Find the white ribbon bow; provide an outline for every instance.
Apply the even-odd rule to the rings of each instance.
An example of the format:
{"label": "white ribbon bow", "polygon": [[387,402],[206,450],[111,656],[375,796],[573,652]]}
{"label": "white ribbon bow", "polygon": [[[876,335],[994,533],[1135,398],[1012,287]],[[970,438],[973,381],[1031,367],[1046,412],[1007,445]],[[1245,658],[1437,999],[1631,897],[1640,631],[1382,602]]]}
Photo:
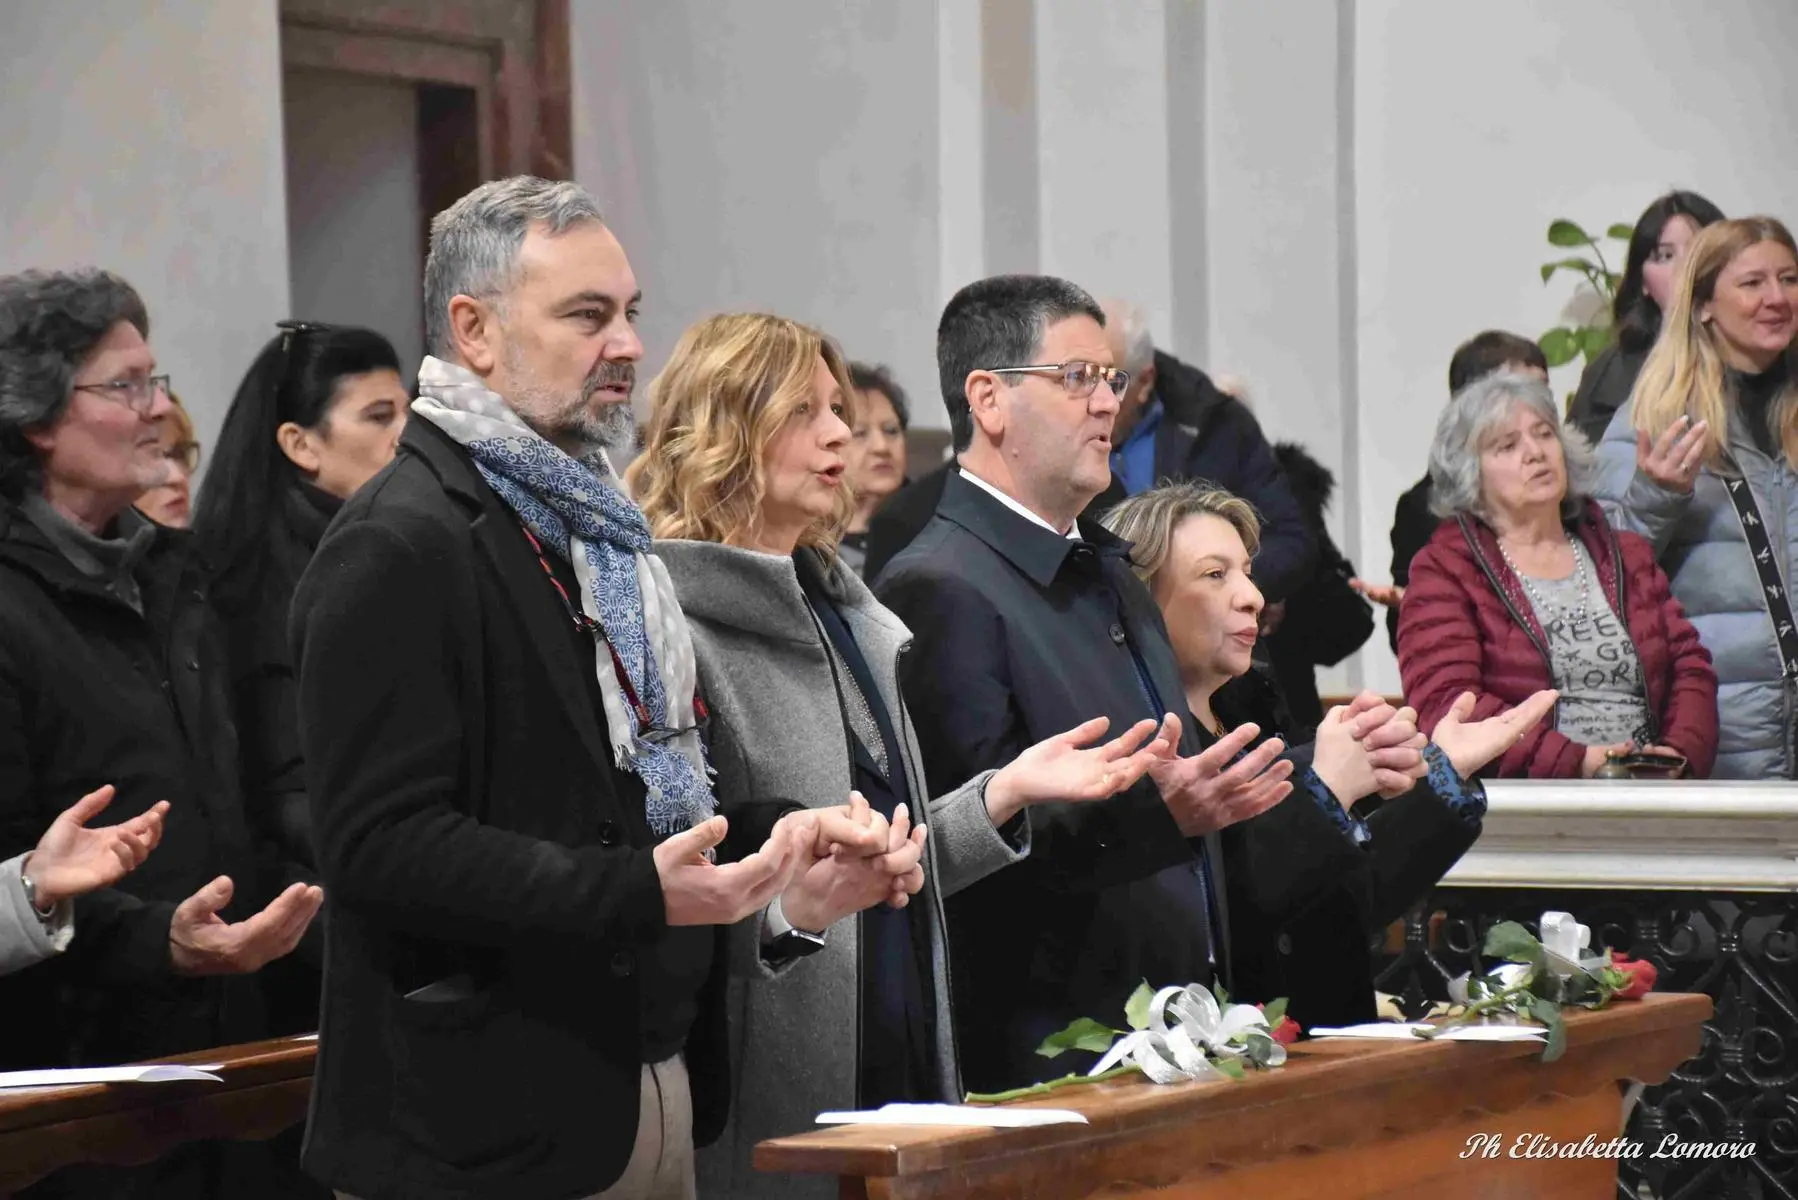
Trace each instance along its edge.
{"label": "white ribbon bow", "polygon": [[[1252,1005],[1231,1005],[1224,1010],[1210,991],[1195,985],[1163,988],[1155,994],[1149,1006],[1148,1027],[1119,1038],[1088,1074],[1097,1076],[1130,1060],[1153,1082],[1160,1084],[1227,1077],[1211,1060],[1211,1056],[1230,1059],[1250,1058],[1258,1065],[1275,1068],[1286,1062],[1286,1047],[1273,1039],[1264,1012]],[[1246,1033],[1251,1042],[1265,1041],[1266,1045],[1233,1045],[1232,1039]]]}

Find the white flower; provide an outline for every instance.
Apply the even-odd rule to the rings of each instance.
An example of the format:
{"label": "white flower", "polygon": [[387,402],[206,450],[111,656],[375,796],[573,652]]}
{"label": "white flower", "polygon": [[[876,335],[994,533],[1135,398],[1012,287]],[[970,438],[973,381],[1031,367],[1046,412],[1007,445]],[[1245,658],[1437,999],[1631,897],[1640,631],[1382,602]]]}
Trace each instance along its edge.
{"label": "white flower", "polygon": [[[1204,1080],[1225,1075],[1213,1064],[1212,1058],[1249,1058],[1257,1065],[1277,1067],[1286,1061],[1286,1048],[1271,1038],[1265,1013],[1253,1005],[1220,1006],[1212,992],[1197,985],[1162,988],[1149,1003],[1148,1028],[1131,1033],[1116,1042],[1088,1074],[1098,1075],[1130,1059],[1155,1083]],[[1241,1036],[1255,1037],[1257,1029],[1266,1043],[1251,1050],[1233,1040]]]}

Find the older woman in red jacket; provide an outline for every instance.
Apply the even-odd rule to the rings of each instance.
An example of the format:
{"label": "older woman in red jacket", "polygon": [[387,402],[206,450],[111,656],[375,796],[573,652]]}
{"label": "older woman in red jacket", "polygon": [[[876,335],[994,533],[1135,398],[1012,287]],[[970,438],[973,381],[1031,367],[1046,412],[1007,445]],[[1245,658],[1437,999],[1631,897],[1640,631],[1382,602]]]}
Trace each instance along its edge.
{"label": "older woman in red jacket", "polygon": [[1689,775],[1708,775],[1717,741],[1717,679],[1709,657],[1644,539],[1612,528],[1588,494],[1593,467],[1589,443],[1562,424],[1548,385],[1532,377],[1501,372],[1469,385],[1443,412],[1430,453],[1433,506],[1445,520],[1414,563],[1399,622],[1399,662],[1405,695],[1428,732],[1465,690],[1479,695],[1473,719],[1503,710],[1548,686],[1560,690],[1553,719],[1532,729],[1496,763],[1496,775],[1544,778],[1590,777],[1611,757],[1633,747],[1683,756]]}

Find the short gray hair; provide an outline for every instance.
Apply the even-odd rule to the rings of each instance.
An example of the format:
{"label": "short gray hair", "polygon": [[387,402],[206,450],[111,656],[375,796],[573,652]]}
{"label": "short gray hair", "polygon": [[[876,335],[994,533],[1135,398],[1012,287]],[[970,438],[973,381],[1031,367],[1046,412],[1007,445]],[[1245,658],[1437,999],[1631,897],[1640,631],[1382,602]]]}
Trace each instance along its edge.
{"label": "short gray hair", "polygon": [[1140,372],[1153,364],[1155,348],[1147,314],[1142,307],[1130,301],[1113,297],[1103,301],[1102,306],[1107,314],[1107,328],[1117,328],[1122,348],[1122,361],[1115,365],[1133,374]]}
{"label": "short gray hair", "polygon": [[579,184],[521,175],[482,184],[440,213],[432,220],[429,252],[424,266],[424,299],[427,351],[446,360],[454,354],[448,319],[448,304],[458,294],[486,300],[502,295],[512,287],[518,252],[531,228],[541,226],[553,236],[580,222],[604,220],[596,200]]}
{"label": "short gray hair", "polygon": [[1576,516],[1595,489],[1598,468],[1590,443],[1581,432],[1564,424],[1548,384],[1532,375],[1501,371],[1479,378],[1455,395],[1442,413],[1430,451],[1431,511],[1442,518],[1484,514],[1481,485],[1481,446],[1487,435],[1521,405],[1545,421],[1555,430],[1563,455],[1569,485],[1561,507],[1564,516]]}
{"label": "short gray hair", "polygon": [[142,298],[127,281],[108,271],[88,268],[67,271],[31,270],[0,278],[0,492],[16,498],[43,484],[39,454],[24,435],[54,425],[68,408],[77,369],[116,325],[128,321],[147,339],[150,321]]}

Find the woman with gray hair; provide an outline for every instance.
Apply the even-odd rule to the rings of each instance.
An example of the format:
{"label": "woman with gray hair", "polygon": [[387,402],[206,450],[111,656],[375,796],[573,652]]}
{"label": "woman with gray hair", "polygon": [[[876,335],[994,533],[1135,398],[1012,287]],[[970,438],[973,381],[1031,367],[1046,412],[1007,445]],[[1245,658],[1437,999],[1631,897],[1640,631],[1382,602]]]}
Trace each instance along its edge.
{"label": "woman with gray hair", "polygon": [[1611,760],[1641,749],[1642,772],[1709,774],[1717,742],[1716,673],[1644,538],[1612,528],[1591,496],[1595,463],[1584,436],[1563,426],[1548,386],[1536,378],[1502,371],[1477,381],[1458,394],[1440,417],[1429,460],[1433,507],[1445,520],[1413,565],[1399,621],[1399,661],[1404,690],[1428,732],[1461,693],[1476,692],[1475,718],[1501,710],[1546,687],[1560,693],[1551,721],[1530,731],[1496,763],[1499,776],[1591,777]]}

